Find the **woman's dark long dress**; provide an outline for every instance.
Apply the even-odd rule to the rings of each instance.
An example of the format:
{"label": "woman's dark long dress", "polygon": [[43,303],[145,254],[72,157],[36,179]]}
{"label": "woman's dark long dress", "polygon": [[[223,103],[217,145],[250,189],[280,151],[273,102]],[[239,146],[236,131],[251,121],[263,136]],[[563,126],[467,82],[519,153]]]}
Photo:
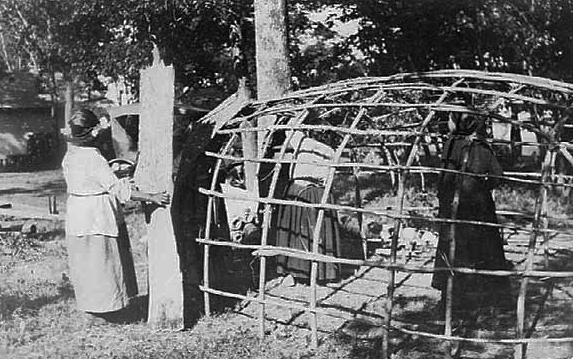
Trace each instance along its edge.
{"label": "woman's dark long dress", "polygon": [[[314,228],[317,222],[318,209],[291,205],[281,205],[278,209],[276,226],[276,246],[302,250],[311,252],[312,250]],[[325,210],[320,234],[319,253],[335,257],[340,257],[340,238],[336,212],[332,210]],[[284,199],[287,200],[308,203],[320,203],[324,192],[324,187],[306,182],[293,181],[288,187]],[[277,275],[291,275],[296,278],[304,281],[310,279],[311,261],[284,256],[277,256]],[[340,265],[332,263],[318,263],[318,280],[323,282],[339,280],[340,276]]]}
{"label": "woman's dark long dress", "polygon": [[[205,236],[205,230],[208,202],[208,197],[198,192],[199,188],[210,188],[216,160],[205,155],[205,151],[219,151],[222,145],[220,140],[215,139],[211,140],[212,127],[201,123],[189,134],[181,151],[181,155],[175,165],[176,178],[171,211],[177,243],[183,280],[184,302],[184,323],[186,327],[193,326],[203,310],[202,292],[198,289],[203,280],[203,254],[200,246],[196,239]],[[228,238],[228,232],[225,208],[221,199],[215,199],[212,213],[213,217],[210,238]],[[214,248],[211,253],[210,272],[211,285],[217,285],[226,275],[224,266],[226,262],[223,256],[224,252],[219,248]]]}
{"label": "woman's dark long dress", "polygon": [[[502,238],[498,227],[473,224],[455,224],[455,260],[453,265],[449,257],[450,224],[441,224],[435,263],[436,269],[450,266],[492,270],[505,270],[507,267]],[[497,223],[495,205],[490,191],[500,183],[497,177],[480,177],[443,172],[438,183],[439,213],[440,218],[451,219],[455,191],[459,188],[459,201],[456,219],[482,222]],[[461,170],[467,152],[466,172],[496,176],[502,176],[502,169],[489,145],[482,141],[470,139],[464,136],[454,136],[445,144],[443,159],[445,169]],[[510,286],[509,278],[483,275],[463,275],[455,273],[453,290],[455,306],[483,305],[488,300],[491,304],[501,299],[507,299]],[[433,273],[432,286],[445,293],[448,275],[447,271]]]}

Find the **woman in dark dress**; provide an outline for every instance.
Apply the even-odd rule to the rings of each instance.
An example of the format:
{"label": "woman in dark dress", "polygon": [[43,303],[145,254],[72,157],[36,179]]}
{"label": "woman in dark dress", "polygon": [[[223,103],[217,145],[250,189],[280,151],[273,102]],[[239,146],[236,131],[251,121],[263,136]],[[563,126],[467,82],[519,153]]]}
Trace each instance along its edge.
{"label": "woman in dark dress", "polygon": [[[199,188],[210,188],[214,171],[216,159],[208,156],[204,153],[208,151],[218,152],[223,144],[220,138],[210,139],[213,129],[212,125],[197,123],[192,131],[185,133],[179,141],[174,168],[176,174],[171,212],[178,249],[183,280],[184,302],[184,325],[188,328],[194,325],[204,310],[202,294],[199,288],[203,280],[203,253],[200,245],[195,239],[205,237],[208,202],[208,197],[199,192]],[[229,238],[225,209],[222,199],[215,198],[212,210],[212,219],[210,231],[210,239]],[[210,271],[210,285],[218,285],[226,276],[224,253],[224,248],[215,246],[211,251]]]}
{"label": "woman in dark dress", "polygon": [[[442,172],[438,182],[439,218],[493,223],[497,223],[496,211],[491,192],[500,182],[499,176],[503,174],[502,169],[489,145],[484,141],[485,133],[485,120],[473,116],[463,115],[450,120],[451,135],[444,147],[442,156],[443,168],[453,170],[485,175],[480,177],[449,172]],[[444,268],[450,266],[489,270],[507,270],[502,238],[498,227],[474,224],[444,223],[441,227],[435,262],[435,268]],[[510,289],[509,277],[478,275],[471,275],[455,273],[453,285],[454,308],[465,307],[481,307],[485,305],[504,302]],[[444,299],[449,271],[435,272],[432,281],[432,286],[441,291]],[[451,225],[455,226],[454,236],[455,244],[455,259],[452,264],[450,257]],[[456,211],[453,209],[457,190],[459,200]]]}
{"label": "woman in dark dress", "polygon": [[[324,192],[324,182],[329,171],[328,167],[320,166],[319,163],[328,163],[334,154],[334,150],[327,145],[296,132],[291,141],[291,145],[294,149],[294,157],[307,164],[298,163],[294,166],[293,173],[282,198],[291,201],[317,204],[321,202]],[[317,223],[319,210],[315,208],[292,205],[279,205],[275,220],[276,226],[274,235],[276,246],[289,248],[312,252],[314,230]],[[325,209],[320,231],[318,248],[320,254],[336,257],[340,257],[340,238],[337,215],[336,211]],[[285,256],[277,256],[277,274],[284,276],[292,276],[297,282],[306,282],[310,281],[311,261]],[[322,282],[331,282],[340,279],[340,266],[335,263],[329,263],[319,262],[317,281]],[[332,196],[329,195],[328,203],[332,203]]]}
{"label": "woman in dark dress", "polygon": [[[318,209],[291,205],[279,206],[276,246],[285,247],[312,252],[313,236],[314,228],[317,223]],[[340,239],[336,213],[332,210],[325,210],[319,238],[319,253],[335,257],[340,257]],[[284,199],[287,200],[308,203],[320,203],[324,190],[323,186],[311,182],[303,183],[299,181],[292,181],[289,186]],[[310,278],[311,261],[284,256],[277,256],[277,274],[282,275],[291,275],[300,282],[307,282]],[[318,282],[334,281],[339,279],[339,268],[338,264],[319,262],[318,271]]]}

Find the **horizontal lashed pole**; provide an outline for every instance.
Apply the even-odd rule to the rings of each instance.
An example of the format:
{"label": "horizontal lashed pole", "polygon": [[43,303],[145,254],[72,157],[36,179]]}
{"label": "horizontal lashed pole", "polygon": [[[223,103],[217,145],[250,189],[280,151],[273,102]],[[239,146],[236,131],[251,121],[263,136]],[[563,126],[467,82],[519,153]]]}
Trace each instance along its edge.
{"label": "horizontal lashed pole", "polygon": [[239,194],[225,194],[221,192],[200,188],[199,192],[206,195],[224,198],[253,201],[257,201],[263,203],[271,203],[281,205],[289,205],[310,208],[320,208],[344,211],[358,212],[371,214],[385,217],[391,219],[400,219],[404,220],[408,219],[425,221],[431,223],[448,223],[467,224],[509,229],[522,233],[530,233],[534,231],[541,233],[563,233],[563,231],[559,231],[548,229],[533,229],[529,230],[513,225],[507,225],[495,223],[470,220],[447,219],[443,218],[429,217],[410,215],[402,215],[373,209],[361,208],[356,208],[351,206],[328,204],[330,203],[321,203],[315,204],[303,202],[287,200],[273,199],[266,197],[262,197]]}

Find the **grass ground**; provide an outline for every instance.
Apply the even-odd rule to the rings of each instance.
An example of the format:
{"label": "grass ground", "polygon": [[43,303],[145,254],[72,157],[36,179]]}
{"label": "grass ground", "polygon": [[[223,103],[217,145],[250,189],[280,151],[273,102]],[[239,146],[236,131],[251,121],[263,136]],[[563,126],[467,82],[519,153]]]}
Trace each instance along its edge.
{"label": "grass ground", "polygon": [[[241,301],[210,317],[202,317],[192,329],[181,332],[156,331],[145,324],[144,311],[127,324],[90,324],[75,308],[73,293],[67,274],[67,261],[62,222],[54,222],[42,236],[28,237],[18,234],[2,233],[0,240],[0,358],[353,358],[379,358],[381,346],[380,330],[362,322],[378,324],[382,322],[385,309],[387,274],[380,269],[359,268],[340,282],[319,288],[317,295],[321,302],[320,307],[335,316],[319,315],[320,345],[316,350],[309,349],[308,317],[302,310],[267,305],[267,335],[263,341],[258,338],[257,305]],[[573,336],[573,283],[569,280],[549,281],[532,281],[529,292],[527,325],[536,324],[533,338]],[[439,294],[429,287],[430,277],[426,274],[399,274],[397,280],[400,284],[396,294],[395,325],[439,334],[444,330],[433,310]],[[31,174],[0,174],[0,202],[11,202],[14,208],[25,206],[47,211],[47,194],[63,198],[63,182],[59,171]],[[515,312],[502,314],[496,313],[483,313],[464,327],[455,327],[458,333],[469,337],[490,338],[514,337]],[[408,336],[396,332],[392,337],[395,359],[443,358],[443,342],[418,336]],[[145,244],[139,240],[145,231],[141,214],[134,213],[127,216],[141,295],[145,299],[146,267]],[[268,282],[268,297],[274,300],[301,304],[308,300],[308,287],[300,284],[290,287],[275,279]],[[550,267],[556,270],[573,270],[573,251],[568,234],[553,239],[554,245],[549,257]],[[512,358],[513,347],[476,343],[462,345],[461,358]],[[563,359],[573,357],[571,344],[542,342],[529,346],[528,359]],[[413,254],[401,253],[400,261],[418,265],[431,265],[433,250],[429,248]],[[519,269],[526,238],[513,237],[508,248],[508,256]],[[336,313],[361,319],[357,322],[349,322]],[[519,289],[519,283],[514,281],[510,290],[515,294]],[[2,222],[15,219],[4,216]],[[347,335],[350,328],[354,336]]]}
{"label": "grass ground", "polygon": [[[310,356],[311,352],[307,348],[305,335],[283,329],[280,342],[270,339],[265,342],[259,341],[256,332],[256,322],[247,316],[226,312],[217,314],[210,318],[202,318],[191,330],[183,332],[156,331],[147,326],[143,317],[126,324],[90,324],[75,308],[74,294],[67,275],[66,251],[63,238],[61,234],[42,241],[20,237],[17,241],[6,234],[0,241],[0,358],[231,358],[277,358]],[[145,282],[144,243],[132,240],[140,291],[145,296]],[[332,357],[324,346],[318,357]],[[136,221],[136,217],[132,216],[127,220]],[[276,345],[268,345],[271,341]]]}

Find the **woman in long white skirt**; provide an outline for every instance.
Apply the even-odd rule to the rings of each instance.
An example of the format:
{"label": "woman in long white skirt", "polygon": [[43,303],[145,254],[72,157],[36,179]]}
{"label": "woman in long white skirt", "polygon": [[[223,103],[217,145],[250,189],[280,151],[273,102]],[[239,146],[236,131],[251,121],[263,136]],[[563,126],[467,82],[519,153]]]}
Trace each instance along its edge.
{"label": "woman in long white skirt", "polygon": [[62,164],[68,194],[66,228],[66,233],[70,273],[75,293],[78,309],[97,316],[106,318],[106,314],[113,313],[128,307],[131,298],[137,295],[137,284],[129,239],[122,211],[121,205],[130,199],[150,202],[162,207],[169,203],[169,196],[166,192],[153,194],[140,192],[134,189],[127,178],[117,179],[100,151],[104,142],[106,129],[92,111],[83,109],[76,112],[69,121],[71,133],[68,139],[68,149]]}

